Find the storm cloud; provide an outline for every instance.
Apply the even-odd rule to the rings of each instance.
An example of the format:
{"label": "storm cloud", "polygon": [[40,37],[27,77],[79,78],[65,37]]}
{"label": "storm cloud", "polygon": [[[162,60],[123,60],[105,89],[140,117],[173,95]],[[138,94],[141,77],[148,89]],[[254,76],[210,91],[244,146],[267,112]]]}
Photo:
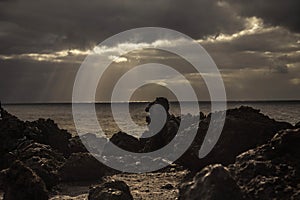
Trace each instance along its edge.
{"label": "storm cloud", "polygon": [[[220,70],[223,77],[227,93],[230,100],[242,100],[300,99],[300,24],[299,20],[300,4],[298,0],[255,0],[251,1],[241,0],[155,0],[151,1],[141,0],[92,0],[88,1],[74,0],[46,0],[42,1],[32,0],[0,0],[0,100],[7,102],[69,102],[71,98],[73,85],[77,70],[84,59],[92,50],[95,46],[107,38],[122,31],[134,28],[151,26],[169,28],[179,31],[197,40],[213,58]],[[120,57],[109,57],[115,62],[104,78],[107,82],[102,93],[96,96],[98,101],[107,101],[114,82],[127,70],[132,66],[143,63],[156,62],[169,65],[181,71],[190,81],[199,96],[205,100],[209,98],[205,84],[195,73],[186,62],[171,54],[153,50],[141,52],[133,52],[127,55],[121,55],[120,47],[127,48],[142,45],[134,42],[115,46],[107,47],[109,51],[120,52]],[[169,80],[151,80],[150,84],[138,90],[136,94],[137,101],[167,92],[172,99],[172,94],[151,82],[160,82],[164,84],[178,84],[179,88],[183,81],[173,77]],[[169,40],[174,45],[185,45]],[[143,90],[148,91],[147,95],[143,96]]]}

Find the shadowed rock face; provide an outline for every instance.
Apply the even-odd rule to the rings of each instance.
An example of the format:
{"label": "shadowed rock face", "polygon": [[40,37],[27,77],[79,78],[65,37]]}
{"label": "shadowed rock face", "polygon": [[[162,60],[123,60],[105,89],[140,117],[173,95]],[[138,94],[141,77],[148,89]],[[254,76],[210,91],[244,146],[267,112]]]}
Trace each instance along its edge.
{"label": "shadowed rock face", "polygon": [[4,187],[4,200],[41,200],[48,200],[48,193],[45,185],[42,179],[37,175],[31,169],[27,167],[20,161],[17,161],[12,164],[10,168],[1,172],[2,180]]}
{"label": "shadowed rock face", "polygon": [[20,120],[16,117],[10,114],[6,111],[4,109],[0,108],[0,116],[1,114],[0,123],[0,169],[4,169],[4,168],[8,167],[6,162],[4,158],[4,155],[13,150],[16,149],[19,144],[25,140],[26,140],[25,134],[24,132],[25,126],[24,122]]}
{"label": "shadowed rock face", "polygon": [[107,167],[91,155],[88,153],[73,153],[67,160],[61,168],[60,171],[61,179],[64,181],[83,181],[98,180],[102,178],[109,170],[109,168]]}
{"label": "shadowed rock face", "polygon": [[229,172],[227,168],[220,165],[211,165],[206,167],[202,170],[194,177],[192,181],[182,184],[180,190],[180,194],[179,199],[182,200],[222,200],[226,199],[235,200],[240,200],[244,199],[243,195],[241,190],[232,177]]}
{"label": "shadowed rock face", "polygon": [[62,165],[65,161],[64,157],[56,151],[52,149],[49,145],[42,144],[31,141],[27,141],[18,146],[17,150],[12,152],[16,159],[21,160],[25,165],[29,167],[39,176],[43,179],[46,184],[47,188],[50,189],[58,183],[60,178],[59,179],[58,170]]}
{"label": "shadowed rock face", "polygon": [[227,168],[220,165],[215,165],[206,167],[191,179],[187,178],[189,181],[184,182],[180,188],[180,199],[184,200],[197,199],[240,199],[263,200],[276,199],[283,200],[290,199],[294,200],[299,199],[300,165],[300,129],[294,129],[281,131],[265,144],[243,153],[236,158],[236,162]]}
{"label": "shadowed rock face", "polygon": [[281,199],[299,199],[299,195],[300,169],[300,129],[293,130],[282,131],[275,135],[271,141],[261,146],[246,152],[238,156],[235,163],[229,167],[238,184],[247,195],[252,199],[274,199],[272,198]]}
{"label": "shadowed rock face", "polygon": [[28,138],[33,140],[39,143],[50,145],[52,148],[57,150],[62,153],[63,153],[64,156],[68,156],[70,154],[69,151],[69,139],[71,138],[71,134],[65,130],[61,129],[58,128],[57,124],[55,124],[53,120],[49,119],[45,120],[46,119],[41,119],[31,122],[26,122],[26,128],[24,132]]}
{"label": "shadowed rock face", "polygon": [[126,183],[122,181],[113,181],[115,180],[107,182],[93,188],[89,191],[89,194],[88,199],[91,200],[133,200],[133,198],[130,192],[130,190]]}
{"label": "shadowed rock face", "polygon": [[[234,162],[236,156],[249,149],[254,148],[265,143],[270,140],[278,131],[294,127],[290,124],[285,122],[278,122],[260,113],[260,111],[249,107],[239,107],[241,108],[228,110],[227,113],[224,127],[220,137],[217,143],[213,149],[205,158],[201,159],[198,158],[198,153],[202,144],[207,131],[210,120],[210,115],[199,123],[199,127],[197,135],[193,143],[189,149],[178,161],[178,163],[189,168],[189,169],[197,171],[210,164],[219,163],[226,165]],[[195,129],[198,125],[193,125],[196,127],[189,127]],[[184,134],[189,135],[188,131]]]}
{"label": "shadowed rock face", "polygon": [[[136,138],[123,132],[119,132],[115,134],[110,138],[110,142],[122,149],[128,151],[137,153],[142,150],[143,146],[141,142]],[[103,156],[107,156],[114,155],[118,156],[111,149],[111,145],[113,144],[107,143],[105,146],[103,154]]]}

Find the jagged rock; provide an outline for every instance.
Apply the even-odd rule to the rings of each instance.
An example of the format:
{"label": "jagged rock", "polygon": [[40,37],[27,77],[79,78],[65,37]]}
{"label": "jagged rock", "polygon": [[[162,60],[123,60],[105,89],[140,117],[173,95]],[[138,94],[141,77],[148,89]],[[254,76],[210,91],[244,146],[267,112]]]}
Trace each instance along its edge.
{"label": "jagged rock", "polygon": [[61,177],[63,181],[81,181],[98,180],[108,173],[109,171],[108,167],[107,167],[91,155],[92,154],[86,153],[73,153],[64,164],[61,168],[60,171]]}
{"label": "jagged rock", "polygon": [[17,147],[17,149],[9,154],[11,159],[11,161],[16,160],[21,160],[25,165],[29,167],[39,176],[43,179],[46,184],[47,188],[51,188],[59,182],[58,170],[62,165],[65,161],[65,158],[59,153],[54,150],[48,145],[36,143],[32,141],[25,141]]}
{"label": "jagged rock", "polygon": [[[123,132],[119,132],[115,134],[110,138],[110,142],[111,142],[115,145],[124,150],[132,152],[136,152],[136,153],[142,150],[143,146],[141,142],[136,138]],[[107,143],[104,148],[103,156],[112,156],[110,155],[119,156],[112,150],[111,149],[111,144],[109,143]]]}
{"label": "jagged rock", "polygon": [[276,199],[297,199],[299,196],[298,190],[300,178],[300,151],[299,147],[300,143],[300,129],[290,130],[282,131],[275,135],[271,141],[263,145],[239,155],[236,160],[235,164],[228,166],[232,173],[238,184],[249,197],[251,199],[259,200]]}
{"label": "jagged rock", "polygon": [[98,186],[92,188],[89,192],[88,200],[133,200],[133,198],[130,192],[130,190],[126,183],[122,181],[117,181],[111,180],[113,181],[106,182]]}
{"label": "jagged rock", "polygon": [[229,172],[227,168],[220,165],[210,165],[205,168],[201,171],[194,177],[192,181],[182,184],[180,191],[179,199],[182,200],[225,200],[223,199],[238,200],[245,199],[242,194],[241,190],[232,177]]}
{"label": "jagged rock", "polygon": [[1,109],[0,114],[1,114],[0,125],[0,169],[2,169],[6,168],[8,164],[4,158],[4,155],[13,150],[19,145],[19,143],[23,142],[26,138],[23,131],[25,128],[24,122],[23,122],[16,117],[10,114],[6,111],[3,109]]}
{"label": "jagged rock", "polygon": [[46,119],[41,119],[31,122],[26,122],[26,130],[24,131],[27,137],[39,143],[50,145],[53,148],[64,154],[65,156],[69,156],[70,152],[69,151],[69,139],[71,138],[71,134],[67,131],[62,129],[59,129],[57,125],[53,120],[49,119],[45,120]]}
{"label": "jagged rock", "polygon": [[2,180],[4,184],[4,200],[48,200],[48,193],[45,185],[43,181],[36,173],[19,161],[17,161],[12,164],[10,168],[5,170],[1,171]]}
{"label": "jagged rock", "polygon": [[189,133],[189,129],[198,129],[197,135],[193,143],[186,153],[176,162],[193,170],[198,170],[210,164],[220,163],[226,165],[234,163],[236,156],[249,149],[254,148],[265,143],[269,140],[280,130],[288,129],[294,127],[290,124],[285,122],[278,122],[260,113],[260,111],[249,107],[245,107],[241,107],[236,109],[228,109],[224,127],[219,140],[211,152],[203,159],[198,158],[199,151],[207,131],[211,116],[211,114],[204,120],[200,121],[199,126],[195,124],[187,130],[185,134],[188,138]]}

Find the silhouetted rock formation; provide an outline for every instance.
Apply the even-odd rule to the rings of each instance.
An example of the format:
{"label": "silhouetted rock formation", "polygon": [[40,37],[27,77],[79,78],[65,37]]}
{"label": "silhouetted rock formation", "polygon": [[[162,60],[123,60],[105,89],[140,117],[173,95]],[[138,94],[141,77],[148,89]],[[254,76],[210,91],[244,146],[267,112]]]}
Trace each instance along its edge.
{"label": "silhouetted rock formation", "polygon": [[[190,176],[195,172],[199,172],[192,180],[181,185],[180,194],[180,199],[205,199],[209,200],[216,199],[300,199],[299,185],[300,179],[300,134],[299,123],[294,126],[285,122],[278,122],[260,113],[260,111],[249,107],[243,107],[228,110],[223,131],[217,143],[211,152],[203,159],[198,159],[198,154],[206,134],[211,118],[211,114],[206,117],[203,113],[197,117],[188,115],[177,117],[170,114],[168,101],[164,99],[157,99],[149,105],[161,104],[167,112],[167,120],[163,128],[159,133],[152,137],[139,139],[125,133],[120,132],[112,136],[110,141],[124,150],[137,153],[153,151],[166,145],[177,135],[178,126],[180,122],[188,121],[179,141],[184,141],[194,129],[198,132],[192,146],[175,162],[193,171]],[[33,122],[23,122],[0,107],[0,170],[2,170],[0,178],[0,188],[4,189],[6,200],[32,199],[48,199],[47,189],[51,189],[57,184],[63,181],[77,181],[100,180],[103,176],[117,172],[104,165],[91,155],[100,156],[107,164],[118,163],[126,170],[139,169],[148,165],[166,166],[167,161],[159,156],[155,157],[143,156],[137,161],[135,157],[129,154],[121,156],[111,151],[108,156],[102,152],[103,147],[108,153],[111,147],[107,144],[107,138],[102,138],[90,133],[85,135],[72,137],[67,131],[59,129],[53,121],[40,119]],[[129,188],[124,182],[113,181],[104,183],[90,190],[89,200],[100,199],[132,199]],[[171,148],[175,149],[180,147],[176,144]],[[151,133],[151,128],[144,136]],[[153,119],[156,115],[150,115]],[[164,188],[169,189],[170,185]]]}
{"label": "silhouetted rock formation", "polygon": [[179,199],[182,200],[240,200],[245,199],[240,188],[230,174],[229,170],[221,165],[212,165],[206,167],[202,170],[194,177],[192,181],[182,184],[180,191]]}
{"label": "silhouetted rock formation", "polygon": [[57,124],[55,124],[53,120],[49,119],[45,120],[46,119],[39,119],[39,120],[31,122],[26,122],[25,127],[26,125],[25,134],[28,138],[33,140],[39,143],[50,145],[52,148],[57,150],[67,156],[70,154],[69,151],[69,139],[71,138],[71,134],[65,130],[61,129],[58,128]]}
{"label": "silhouetted rock formation", "polygon": [[29,168],[19,161],[15,161],[9,169],[1,171],[2,180],[4,187],[4,200],[48,200],[48,192],[42,179],[35,173]]}
{"label": "silhouetted rock formation", "polygon": [[295,124],[295,128],[300,128],[300,122],[299,122]]}
{"label": "silhouetted rock formation", "polygon": [[113,181],[106,182],[102,184],[91,189],[89,193],[88,199],[91,200],[133,200],[133,198],[130,192],[130,190],[126,183],[122,181]]}
{"label": "silhouetted rock formation", "polygon": [[[208,165],[218,163],[226,165],[234,162],[237,155],[249,149],[256,147],[265,143],[270,139],[280,130],[288,129],[294,127],[290,124],[285,122],[278,122],[260,113],[260,111],[249,107],[245,107],[241,107],[236,109],[228,109],[226,117],[225,124],[220,137],[217,143],[213,149],[205,158],[201,159],[198,158],[199,151],[207,131],[209,124],[211,115],[210,115],[199,123],[199,127],[197,135],[193,143],[189,149],[177,162],[193,170],[198,170]],[[194,124],[194,127],[190,127],[190,129],[197,129],[198,124]],[[189,136],[189,129],[187,129],[185,134]]]}
{"label": "silhouetted rock formation", "polygon": [[[151,102],[146,108],[144,111],[149,112],[149,116],[146,117],[146,121],[149,125],[150,123],[149,130],[144,133],[140,139],[144,146],[143,148],[143,152],[152,152],[161,148],[166,145],[174,138],[177,133],[180,122],[180,119],[169,113],[169,101],[165,98],[161,97],[157,97],[155,101]],[[164,109],[166,113],[166,122],[162,128],[162,129],[158,131],[157,132],[156,127],[151,126],[150,122],[155,121],[155,117],[156,118],[160,119],[161,112],[156,112],[151,110],[152,106],[156,106],[154,105],[161,105]]]}

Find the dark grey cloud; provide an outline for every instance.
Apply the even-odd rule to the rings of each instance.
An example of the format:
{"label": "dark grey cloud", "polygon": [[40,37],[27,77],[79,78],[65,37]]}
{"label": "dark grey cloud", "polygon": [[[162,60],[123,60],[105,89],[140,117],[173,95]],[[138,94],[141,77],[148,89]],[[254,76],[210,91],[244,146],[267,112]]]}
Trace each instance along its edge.
{"label": "dark grey cloud", "polygon": [[[73,83],[77,70],[85,56],[84,54],[77,55],[70,52],[66,55],[60,56],[59,52],[71,49],[88,50],[108,37],[131,28],[150,26],[156,26],[170,28],[184,33],[196,39],[203,39],[203,45],[212,56],[222,72],[229,99],[300,99],[300,56],[299,52],[300,48],[299,22],[299,0],[255,0],[251,1],[241,0],[151,0],[92,0],[88,1],[76,0],[69,1],[53,0],[0,0],[0,98],[5,102],[34,102],[71,101]],[[115,64],[107,73],[103,80],[106,84],[103,92],[98,94],[99,100],[106,100],[112,90],[113,84],[130,66],[154,61],[174,67],[190,78],[194,88],[203,96],[208,97],[207,90],[203,81],[199,84],[193,74],[194,71],[187,67],[187,64],[171,55],[150,51],[146,54],[137,51],[125,56],[130,62]],[[167,91],[161,86],[150,84],[137,90],[136,99],[151,98]],[[247,17],[254,17],[258,20],[263,20],[261,29],[230,39],[231,35],[247,29]],[[42,59],[46,56],[46,60],[37,60],[32,53],[38,54]],[[230,38],[224,41],[220,39],[223,34]],[[11,59],[1,59],[12,55]],[[215,41],[209,41],[208,38],[215,38]],[[143,89],[148,94],[143,96]]]}
{"label": "dark grey cloud", "polygon": [[219,5],[216,0],[187,0],[183,1],[179,0],[155,0],[151,1],[141,0],[129,0],[125,1],[121,0],[92,0],[88,1],[76,0],[69,1],[53,0],[38,1],[36,0],[17,0],[13,1],[0,1],[0,41],[1,45],[0,49],[0,53],[7,53],[53,51],[60,49],[77,48],[89,48],[108,37],[131,28],[150,26],[156,26],[174,29],[182,32],[197,39],[207,35],[214,34],[219,32],[232,33],[243,28],[243,23],[231,9],[230,7],[224,7]]}
{"label": "dark grey cloud", "polygon": [[293,31],[300,32],[300,20],[299,16],[300,10],[300,0],[225,0],[235,7],[237,11],[239,11],[240,15],[245,16],[256,16],[264,19],[265,22],[275,26],[283,26],[288,28]]}

